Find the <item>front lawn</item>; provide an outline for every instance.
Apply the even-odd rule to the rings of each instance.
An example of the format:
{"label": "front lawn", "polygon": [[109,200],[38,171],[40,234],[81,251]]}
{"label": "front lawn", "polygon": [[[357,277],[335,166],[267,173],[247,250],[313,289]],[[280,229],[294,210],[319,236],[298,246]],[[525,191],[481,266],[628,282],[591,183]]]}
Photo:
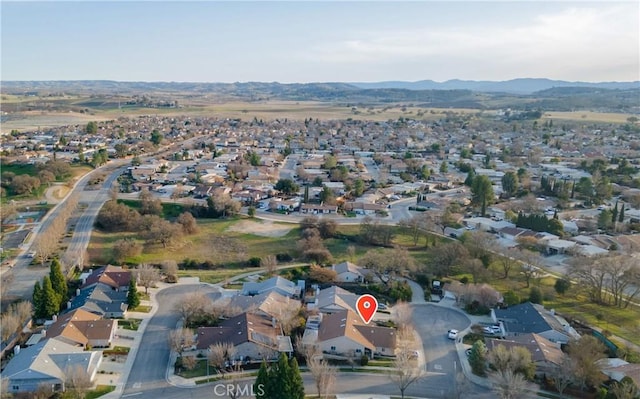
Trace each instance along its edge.
{"label": "front lawn", "polygon": [[134,331],[137,331],[141,321],[143,320],[139,319],[131,318],[133,319],[118,320],[118,324],[121,328]]}
{"label": "front lawn", "polygon": [[112,385],[98,385],[95,390],[88,391],[85,395],[85,399],[95,399],[114,391],[116,387]]}

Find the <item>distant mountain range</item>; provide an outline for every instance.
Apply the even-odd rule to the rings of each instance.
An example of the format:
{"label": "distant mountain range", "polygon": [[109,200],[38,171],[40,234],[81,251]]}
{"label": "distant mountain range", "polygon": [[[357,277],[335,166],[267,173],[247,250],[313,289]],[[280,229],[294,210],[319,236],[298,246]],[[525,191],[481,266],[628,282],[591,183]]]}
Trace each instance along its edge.
{"label": "distant mountain range", "polygon": [[354,86],[364,89],[395,89],[418,90],[469,90],[477,92],[497,92],[519,94],[530,94],[540,91],[554,88],[575,87],[582,87],[608,89],[636,89],[640,88],[640,81],[630,82],[600,82],[596,83],[584,82],[574,82],[541,78],[520,78],[504,81],[486,81],[460,80],[456,79],[443,82],[438,82],[430,80],[425,80],[413,82],[399,81],[392,81],[365,83],[360,82],[348,83]]}
{"label": "distant mountain range", "polygon": [[71,93],[96,97],[132,97],[138,95],[149,95],[159,101],[170,101],[183,99],[188,102],[194,98],[214,95],[218,101],[236,100],[247,101],[283,100],[296,101],[318,101],[342,104],[369,105],[399,103],[413,104],[422,107],[484,109],[519,108],[553,110],[557,111],[596,110],[603,112],[637,112],[640,101],[640,82],[609,82],[595,83],[523,78],[506,81],[474,81],[452,80],[440,83],[429,80],[414,82],[393,81],[370,83],[351,83],[329,82],[283,84],[275,82],[246,82],[224,83],[198,82],[129,82],[100,80],[56,81],[3,81],[1,85],[1,94],[21,94],[46,96],[50,93]]}

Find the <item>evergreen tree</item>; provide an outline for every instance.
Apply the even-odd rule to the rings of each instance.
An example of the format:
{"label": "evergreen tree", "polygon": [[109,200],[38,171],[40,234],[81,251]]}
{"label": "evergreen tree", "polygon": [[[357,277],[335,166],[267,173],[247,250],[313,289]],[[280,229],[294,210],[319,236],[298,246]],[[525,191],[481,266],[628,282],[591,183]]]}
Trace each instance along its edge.
{"label": "evergreen tree", "polygon": [[53,315],[58,313],[60,306],[57,295],[53,289],[51,281],[48,275],[43,278],[42,289],[42,318],[50,319]]}
{"label": "evergreen tree", "polygon": [[307,185],[305,185],[304,197],[303,201],[304,203],[308,203],[309,201],[309,186]]}
{"label": "evergreen tree", "polygon": [[612,211],[611,218],[612,216],[612,222],[614,225],[617,221],[619,213],[618,204],[617,200],[614,207],[614,208]]}
{"label": "evergreen tree", "polygon": [[129,285],[127,297],[128,308],[131,309],[138,307],[140,304],[140,299],[135,280],[132,275]]}
{"label": "evergreen tree", "polygon": [[272,379],[271,372],[267,368],[266,362],[263,361],[259,370],[255,381],[253,386],[254,390],[253,391],[257,399],[274,399],[278,397],[278,391],[277,387],[278,381]]}
{"label": "evergreen tree", "polygon": [[33,297],[32,299],[34,315],[36,319],[44,318],[43,298],[43,294],[41,286],[39,280],[34,284]]}
{"label": "evergreen tree", "polygon": [[441,163],[440,168],[440,172],[443,173],[447,173],[448,171],[448,166],[446,160],[445,160]]}
{"label": "evergreen tree", "polygon": [[52,287],[58,298],[58,303],[60,307],[68,298],[68,289],[67,285],[66,280],[61,270],[61,265],[58,259],[54,259],[51,263],[50,268],[50,275],[49,275]]}
{"label": "evergreen tree", "polygon": [[280,357],[278,361],[272,368],[272,380],[277,381],[278,387],[278,399],[293,399],[293,388],[291,378],[291,373],[287,357],[285,353],[281,353]]}
{"label": "evergreen tree", "polygon": [[624,203],[620,210],[619,215],[618,222],[623,223],[625,215],[624,214],[625,210]]}
{"label": "evergreen tree", "polygon": [[305,399],[304,384],[300,372],[297,361],[295,357],[292,357],[289,362],[289,378],[291,386],[291,399]]}
{"label": "evergreen tree", "polygon": [[466,178],[464,182],[464,185],[471,187],[473,183],[475,176],[476,176],[475,169],[471,168],[468,173]]}

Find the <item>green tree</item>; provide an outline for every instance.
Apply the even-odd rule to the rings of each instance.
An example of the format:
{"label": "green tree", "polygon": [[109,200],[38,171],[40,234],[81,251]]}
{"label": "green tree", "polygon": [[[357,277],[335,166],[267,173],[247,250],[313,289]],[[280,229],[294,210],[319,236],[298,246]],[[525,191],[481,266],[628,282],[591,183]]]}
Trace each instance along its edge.
{"label": "green tree", "polygon": [[39,281],[36,281],[34,285],[33,295],[32,298],[34,313],[35,318],[38,319],[45,318],[45,312],[43,298],[43,292]]}
{"label": "green tree", "polygon": [[78,160],[80,163],[84,163],[85,161],[84,150],[82,144],[79,144],[78,147]]}
{"label": "green tree", "polygon": [[132,276],[130,280],[129,285],[127,297],[127,301],[128,307],[129,309],[133,309],[139,306],[140,304],[140,298],[135,281],[136,279]]}
{"label": "green tree", "polygon": [[594,194],[594,187],[591,178],[587,177],[581,177],[575,185],[575,190],[582,198],[591,200]]}
{"label": "green tree", "polygon": [[151,134],[150,140],[153,144],[153,145],[157,146],[161,143],[164,138],[163,134],[156,129],[154,129]]}
{"label": "green tree", "polygon": [[288,195],[295,194],[299,189],[299,187],[293,180],[289,179],[279,179],[276,183],[274,187],[274,189],[279,191],[286,195]]}
{"label": "green tree", "polygon": [[98,129],[97,123],[94,121],[90,121],[92,122],[88,122],[85,128],[85,132],[88,134],[96,134]]}
{"label": "green tree", "polygon": [[532,303],[538,304],[542,304],[543,299],[541,290],[537,287],[531,287],[529,295],[529,301]]}
{"label": "green tree", "polygon": [[60,303],[57,295],[53,289],[51,281],[48,275],[43,278],[42,289],[42,317],[47,319],[51,318],[55,314],[57,314],[60,308]]}
{"label": "green tree", "polygon": [[481,340],[477,340],[472,346],[471,351],[469,355],[469,362],[472,369],[473,373],[480,376],[484,376],[486,371],[486,359],[487,349],[485,345]]}
{"label": "green tree", "polygon": [[247,213],[249,217],[253,218],[254,217],[256,213],[256,209],[255,206],[249,206],[248,209]]}
{"label": "green tree", "polygon": [[365,185],[363,180],[361,179],[356,179],[353,186],[353,193],[355,197],[360,197],[364,193]]}
{"label": "green tree", "polygon": [[618,221],[619,223],[623,223],[624,222],[625,212],[625,208],[624,203],[620,210],[619,215]]}
{"label": "green tree", "polygon": [[258,372],[256,379],[253,386],[255,395],[257,399],[273,399],[277,398],[278,392],[278,381],[274,381],[271,377],[265,361],[263,361]]}
{"label": "green tree", "polygon": [[255,166],[260,166],[261,164],[261,157],[254,151],[250,151],[245,154],[245,158],[249,163],[250,165]]}
{"label": "green tree", "polygon": [[68,289],[66,280],[63,274],[61,269],[61,265],[58,259],[54,259],[50,265],[50,279],[53,290],[57,295],[58,299],[58,302],[60,305],[65,302],[68,298]]}
{"label": "green tree", "polygon": [[561,278],[563,279],[557,279],[554,285],[554,288],[557,293],[561,295],[565,294],[569,289],[571,286],[571,281],[565,278]]}
{"label": "green tree", "polygon": [[440,173],[447,173],[448,171],[448,165],[446,160],[443,160],[441,164],[439,169],[440,171]]}
{"label": "green tree", "polygon": [[466,178],[464,182],[465,185],[471,187],[473,184],[476,174],[475,169],[471,168],[468,173]]}
{"label": "green tree", "polygon": [[324,186],[319,195],[320,199],[321,202],[326,203],[333,203],[335,200],[335,196],[332,190],[326,186]]}
{"label": "green tree", "polygon": [[598,217],[597,224],[599,229],[608,230],[612,225],[612,219],[611,215],[612,213],[609,209],[605,209],[603,210],[602,210]]}
{"label": "green tree", "polygon": [[494,194],[492,184],[490,180],[487,176],[483,175],[479,175],[474,178],[473,185],[471,186],[472,198],[472,205],[481,207],[481,215],[485,217],[486,211],[486,207],[493,203],[494,198]]}
{"label": "green tree", "polygon": [[[305,399],[304,385],[297,361],[295,357],[292,357],[289,361],[289,370],[288,379],[290,382],[290,399]],[[284,357],[284,354],[280,355]]]}
{"label": "green tree", "polygon": [[611,219],[612,221],[612,225],[616,225],[615,224],[617,221],[619,213],[618,205],[618,201],[616,201],[614,208],[612,211]]}
{"label": "green tree", "polygon": [[518,187],[518,180],[517,176],[514,172],[510,171],[503,176],[501,181],[502,183],[503,192],[509,197],[513,196],[517,193]]}

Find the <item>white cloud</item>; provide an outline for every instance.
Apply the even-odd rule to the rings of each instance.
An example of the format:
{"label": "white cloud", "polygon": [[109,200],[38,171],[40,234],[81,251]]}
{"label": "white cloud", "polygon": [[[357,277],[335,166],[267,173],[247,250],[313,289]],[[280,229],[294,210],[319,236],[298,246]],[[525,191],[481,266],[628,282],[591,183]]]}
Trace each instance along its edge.
{"label": "white cloud", "polygon": [[[535,76],[577,80],[591,80],[592,72],[605,79],[631,80],[638,79],[640,54],[640,39],[637,4],[618,4],[612,5],[582,7],[574,5],[554,13],[546,13],[533,16],[525,23],[518,25],[507,19],[502,25],[478,26],[478,21],[469,25],[451,26],[435,26],[395,30],[363,31],[336,42],[319,44],[306,53],[304,57],[327,64],[337,66],[344,64],[354,67],[359,64],[374,63],[385,65],[411,63],[417,68],[437,63],[439,70],[424,71],[444,75],[448,72],[444,69],[450,60],[474,62],[467,67],[467,76],[452,76],[448,77],[500,79],[521,76]],[[492,71],[494,76],[470,76],[472,69]],[[451,65],[451,72],[461,67]]]}

